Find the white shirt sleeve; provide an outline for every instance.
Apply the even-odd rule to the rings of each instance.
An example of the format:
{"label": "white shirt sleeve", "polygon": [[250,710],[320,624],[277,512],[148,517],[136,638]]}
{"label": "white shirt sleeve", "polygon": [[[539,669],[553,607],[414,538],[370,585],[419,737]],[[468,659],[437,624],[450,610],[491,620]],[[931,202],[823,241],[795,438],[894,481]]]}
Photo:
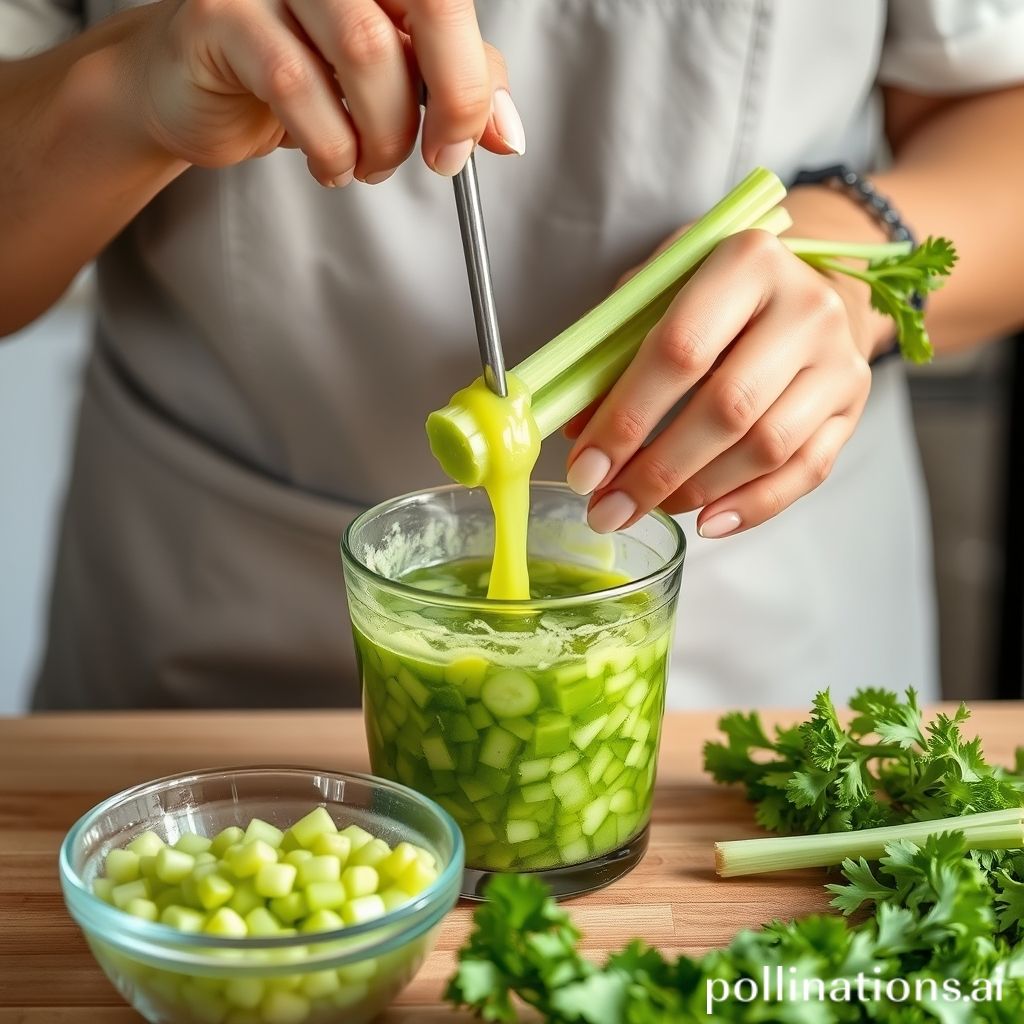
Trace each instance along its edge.
{"label": "white shirt sleeve", "polygon": [[879,75],[880,82],[901,86],[923,93],[955,93],[1001,87],[1024,81],[1024,0],[889,0],[888,22]]}
{"label": "white shirt sleeve", "polygon": [[73,35],[83,27],[83,21],[80,0],[0,0],[0,60],[19,58],[51,47]]}

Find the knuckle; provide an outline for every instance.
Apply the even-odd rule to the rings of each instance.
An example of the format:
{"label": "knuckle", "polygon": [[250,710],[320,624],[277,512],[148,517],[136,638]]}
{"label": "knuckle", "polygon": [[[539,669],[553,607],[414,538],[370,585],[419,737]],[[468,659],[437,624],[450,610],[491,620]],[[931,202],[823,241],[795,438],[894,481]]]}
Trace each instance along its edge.
{"label": "knuckle", "polygon": [[704,507],[710,502],[710,495],[706,487],[696,480],[690,480],[677,488],[672,499],[673,507],[681,511],[690,511]]}
{"label": "knuckle", "polygon": [[416,129],[415,126],[409,129],[384,135],[373,141],[374,161],[380,163],[383,169],[389,169],[401,163],[408,157],[415,142]]}
{"label": "knuckle", "polygon": [[636,407],[627,406],[616,409],[611,415],[609,423],[609,431],[618,444],[634,449],[639,447],[646,439],[648,432],[648,425],[645,418]]}
{"label": "knuckle", "polygon": [[490,113],[491,99],[486,81],[465,78],[461,80],[451,80],[441,85],[431,92],[431,104],[444,120],[461,127],[484,125]]}
{"label": "knuckle", "polygon": [[642,473],[645,493],[653,494],[662,497],[675,491],[681,482],[678,470],[670,463],[656,456],[648,456],[644,461]]}
{"label": "knuckle", "polygon": [[819,324],[831,328],[839,327],[846,322],[846,306],[838,292],[825,281],[821,281],[810,297],[812,310]]}
{"label": "knuckle", "polygon": [[230,7],[234,0],[189,0],[187,10],[194,24],[206,24],[218,20]]}
{"label": "knuckle", "polygon": [[715,388],[712,399],[712,412],[718,423],[725,432],[732,435],[745,433],[750,427],[755,415],[757,406],[756,394],[750,384],[739,378],[733,378],[724,381]]}
{"label": "knuckle", "polygon": [[806,478],[813,488],[823,483],[831,473],[835,457],[833,451],[820,448],[811,448],[803,456],[803,468]]}
{"label": "knuckle", "polygon": [[773,485],[767,483],[764,487],[762,502],[762,511],[764,519],[769,519],[775,517],[787,507],[787,502],[783,494]]}
{"label": "knuckle", "polygon": [[306,94],[312,86],[312,73],[307,64],[299,57],[286,56],[272,59],[267,74],[267,89],[270,100],[278,102],[288,102]]}
{"label": "knuckle", "polygon": [[751,430],[751,440],[755,459],[760,466],[767,469],[774,469],[786,464],[792,453],[792,439],[789,431],[782,422],[762,420]]}
{"label": "knuckle", "polygon": [[692,321],[679,318],[673,318],[663,323],[658,333],[657,354],[661,362],[677,376],[687,378],[698,376],[702,373],[706,362],[705,355],[706,345],[703,333]]}
{"label": "knuckle", "polygon": [[392,25],[382,16],[372,11],[357,14],[350,17],[340,26],[336,42],[341,60],[355,66],[374,66],[387,60],[396,50],[396,41]]}
{"label": "knuckle", "polygon": [[346,170],[354,165],[356,161],[355,148],[350,140],[343,138],[324,139],[308,155],[324,166],[336,170]]}
{"label": "knuckle", "polygon": [[734,234],[727,239],[732,256],[753,263],[760,263],[779,258],[782,247],[777,238],[769,232],[760,230],[752,230],[748,229]]}

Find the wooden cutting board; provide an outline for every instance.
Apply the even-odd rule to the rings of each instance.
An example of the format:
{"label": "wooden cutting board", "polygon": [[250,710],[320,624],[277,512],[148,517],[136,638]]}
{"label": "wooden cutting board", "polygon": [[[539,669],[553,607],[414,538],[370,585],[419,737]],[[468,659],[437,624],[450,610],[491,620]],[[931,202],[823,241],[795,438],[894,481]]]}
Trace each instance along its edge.
{"label": "wooden cutting board", "polygon": [[[142,1019],[125,1006],[100,971],[63,906],[57,878],[57,850],[66,831],[81,814],[113,792],[158,776],[225,764],[294,763],[346,770],[368,770],[361,717],[355,712],[235,712],[229,713],[105,713],[0,719],[0,1024],[128,1024]],[[630,876],[607,889],[567,904],[585,936],[584,948],[597,958],[637,936],[667,953],[697,953],[727,942],[739,928],[827,908],[818,873],[794,873],[778,877],[723,881],[713,875],[713,841],[757,835],[749,807],[739,793],[712,785],[701,772],[701,744],[715,733],[714,714],[668,714],[663,735],[650,852]],[[463,905],[448,917],[435,952],[382,1020],[382,1024],[447,1024],[471,1019],[441,1004],[441,994],[470,923],[472,905]],[[1024,740],[1024,703],[978,705],[973,722],[991,760],[1012,763],[1012,749]],[[769,715],[766,720],[791,720],[794,715]]]}

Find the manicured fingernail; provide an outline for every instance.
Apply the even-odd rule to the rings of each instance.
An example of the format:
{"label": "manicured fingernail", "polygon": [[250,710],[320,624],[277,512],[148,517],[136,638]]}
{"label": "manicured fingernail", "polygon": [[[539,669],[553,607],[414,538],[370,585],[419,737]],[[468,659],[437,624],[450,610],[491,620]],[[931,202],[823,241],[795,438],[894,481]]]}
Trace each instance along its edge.
{"label": "manicured fingernail", "polygon": [[636,503],[628,494],[618,491],[614,491],[602,498],[590,511],[588,515],[588,522],[592,530],[598,533],[610,533],[622,527],[625,523],[636,511]]}
{"label": "manicured fingernail", "polygon": [[354,178],[354,168],[352,168],[332,180],[331,187],[343,188],[350,184]]}
{"label": "manicured fingernail", "polygon": [[462,142],[442,146],[436,156],[434,163],[434,170],[443,176],[452,177],[463,169],[473,150],[474,146],[473,140],[466,140]]}
{"label": "manicured fingernail", "polygon": [[579,495],[586,495],[592,493],[603,481],[611,468],[611,459],[599,449],[592,447],[588,447],[582,451],[569,468],[566,476],[567,482],[572,490]]}
{"label": "manicured fingernail", "polygon": [[740,515],[735,512],[728,511],[719,513],[713,516],[697,529],[701,537],[707,539],[716,539],[724,537],[732,533],[740,527],[742,521]]}
{"label": "manicured fingernail", "polygon": [[525,132],[521,118],[509,92],[505,89],[499,89],[494,93],[492,101],[492,108],[495,130],[503,142],[519,156],[525,155],[526,143]]}
{"label": "manicured fingernail", "polygon": [[392,168],[388,170],[368,175],[364,178],[365,183],[371,185],[379,184],[390,178],[395,172],[396,168]]}

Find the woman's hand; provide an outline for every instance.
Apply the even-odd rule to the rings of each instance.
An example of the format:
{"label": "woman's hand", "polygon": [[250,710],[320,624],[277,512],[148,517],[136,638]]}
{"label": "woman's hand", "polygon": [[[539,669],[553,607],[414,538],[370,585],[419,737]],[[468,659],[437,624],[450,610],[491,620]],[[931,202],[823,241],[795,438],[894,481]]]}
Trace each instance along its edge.
{"label": "woman's hand", "polygon": [[[810,268],[768,233],[752,229],[721,243],[682,290],[607,397],[568,425],[565,433],[577,439],[570,455],[568,481],[580,494],[593,492],[588,519],[595,530],[606,533],[630,525],[657,505],[674,514],[702,508],[697,529],[704,538],[724,537],[764,523],[824,481],[862,413],[870,388],[869,358],[886,337],[887,327],[870,311],[866,290],[858,283],[831,279]],[[851,205],[852,231],[835,224],[835,193],[807,199],[794,193],[793,207],[820,207],[831,215],[818,221],[822,237],[865,237],[864,217]],[[651,433],[685,395],[689,401],[655,438]],[[808,218],[795,217],[797,235],[815,235]]]}
{"label": "woman's hand", "polygon": [[498,153],[521,153],[525,147],[523,128],[510,96],[502,55],[481,40],[472,0],[162,0],[129,50],[128,74],[137,84],[146,129],[156,145],[181,160],[207,167],[227,166],[287,145],[304,151],[311,174],[324,186],[344,186],[355,178],[372,184],[385,180],[412,152],[420,122],[420,81],[426,84],[430,97],[424,118],[422,150],[426,163],[440,174],[452,176],[462,168],[476,142]]}

